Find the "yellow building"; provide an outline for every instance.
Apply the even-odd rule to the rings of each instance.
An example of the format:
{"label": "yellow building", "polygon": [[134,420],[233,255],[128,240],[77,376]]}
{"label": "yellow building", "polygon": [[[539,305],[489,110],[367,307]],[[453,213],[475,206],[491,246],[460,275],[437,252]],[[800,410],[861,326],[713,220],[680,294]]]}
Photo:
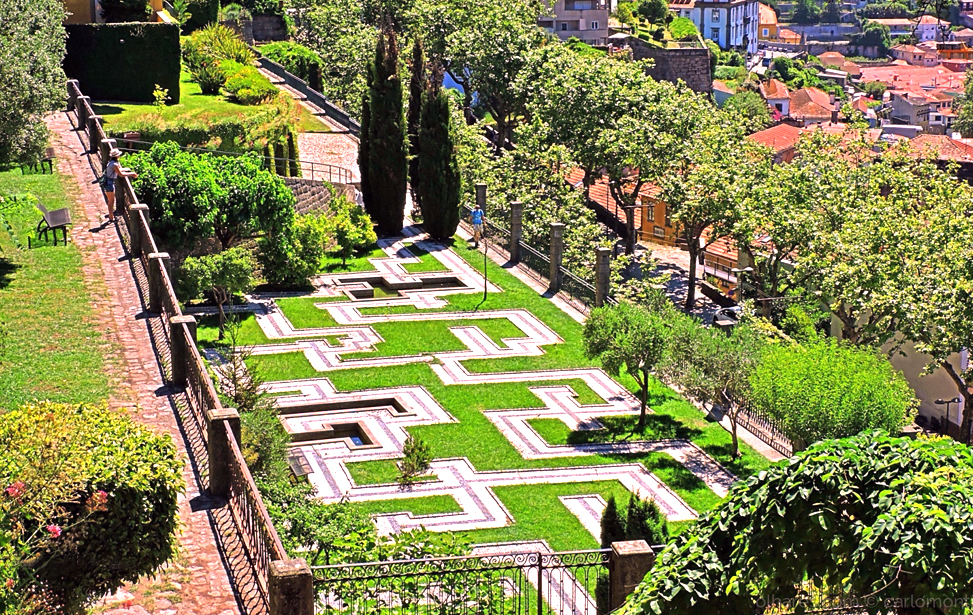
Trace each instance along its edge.
{"label": "yellow building", "polygon": [[791,30],[779,27],[777,15],[773,8],[768,5],[761,3],[759,9],[758,40],[763,41],[779,43],[796,44],[800,44],[800,36]]}
{"label": "yellow building", "polygon": [[[98,13],[98,5],[97,0],[64,0],[65,10],[69,13],[64,23],[72,24],[99,23],[103,21]],[[163,0],[149,0],[148,3],[151,6],[154,18],[148,21],[170,21],[173,19],[164,11]]]}

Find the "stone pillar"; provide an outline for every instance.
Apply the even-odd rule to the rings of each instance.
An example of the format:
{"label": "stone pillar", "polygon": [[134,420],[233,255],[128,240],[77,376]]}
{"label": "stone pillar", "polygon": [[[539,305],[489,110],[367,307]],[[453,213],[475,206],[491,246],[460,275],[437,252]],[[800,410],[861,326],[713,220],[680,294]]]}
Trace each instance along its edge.
{"label": "stone pillar", "polygon": [[609,566],[610,598],[610,610],[614,611],[621,606],[642,580],[647,572],[652,568],[656,557],[650,546],[644,540],[612,542]]}
{"label": "stone pillar", "polygon": [[271,561],[269,569],[268,587],[269,593],[269,615],[314,615],[314,600],[313,577],[312,571],[304,559]]}
{"label": "stone pillar", "polygon": [[[188,370],[187,366],[190,360],[191,352],[188,344],[195,344],[197,340],[197,322],[193,316],[170,317],[171,381],[173,385],[186,388],[188,381]],[[180,330],[184,325],[188,334],[188,338]]]}
{"label": "stone pillar", "polygon": [[75,109],[77,98],[80,91],[79,82],[76,80],[72,79],[67,81],[66,87],[67,93],[67,110],[71,110]]}
{"label": "stone pillar", "polygon": [[217,408],[206,410],[208,463],[209,469],[209,486],[210,494],[217,497],[228,498],[230,493],[230,488],[232,455],[231,448],[226,431],[226,425],[229,425],[238,445],[240,441],[240,416],[235,408]]}
{"label": "stone pillar", "polygon": [[165,305],[164,298],[166,291],[162,278],[162,273],[163,269],[170,274],[170,258],[168,253],[150,253],[148,257],[149,302],[149,311],[154,313],[163,314]]}
{"label": "stone pillar", "polygon": [[76,105],[75,110],[77,115],[78,129],[82,130],[86,130],[88,126],[88,118],[87,105],[90,105],[90,98],[86,96],[79,96],[76,101]]}
{"label": "stone pillar", "polygon": [[515,201],[510,203],[510,245],[509,250],[511,263],[517,263],[520,259],[520,242],[522,239],[522,226],[523,204],[519,201]]}
{"label": "stone pillar", "polygon": [[475,183],[476,204],[480,206],[481,210],[486,211],[486,202],[487,184],[483,183]]}
{"label": "stone pillar", "polygon": [[550,290],[555,293],[559,291],[561,287],[562,278],[560,270],[563,258],[563,236],[565,225],[562,223],[551,223],[550,228]]}
{"label": "stone pillar", "polygon": [[[131,244],[130,249],[132,255],[137,257],[142,255],[143,249],[148,243],[143,236],[142,225],[139,219],[141,213],[148,222],[149,207],[145,204],[130,204],[127,209],[123,208],[123,211],[126,217],[129,231]],[[119,195],[118,190],[115,195]]]}
{"label": "stone pillar", "polygon": [[628,206],[624,208],[626,221],[626,243],[625,252],[628,256],[634,254],[636,241],[636,237],[634,220],[635,208],[634,206]]}
{"label": "stone pillar", "polygon": [[605,303],[610,291],[611,249],[606,247],[598,247],[596,251],[595,307],[602,307]]}
{"label": "stone pillar", "polygon": [[103,118],[100,116],[94,115],[87,118],[86,124],[89,138],[89,153],[99,154],[100,152],[101,137],[103,124]]}

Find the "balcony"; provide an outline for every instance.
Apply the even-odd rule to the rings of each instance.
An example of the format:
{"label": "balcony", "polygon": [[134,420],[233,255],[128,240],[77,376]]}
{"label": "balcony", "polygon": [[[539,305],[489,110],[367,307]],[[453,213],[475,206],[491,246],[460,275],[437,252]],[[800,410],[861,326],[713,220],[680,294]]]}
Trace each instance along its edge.
{"label": "balcony", "polygon": [[566,0],[564,3],[564,10],[569,11],[602,10],[610,9],[607,1],[603,0]]}

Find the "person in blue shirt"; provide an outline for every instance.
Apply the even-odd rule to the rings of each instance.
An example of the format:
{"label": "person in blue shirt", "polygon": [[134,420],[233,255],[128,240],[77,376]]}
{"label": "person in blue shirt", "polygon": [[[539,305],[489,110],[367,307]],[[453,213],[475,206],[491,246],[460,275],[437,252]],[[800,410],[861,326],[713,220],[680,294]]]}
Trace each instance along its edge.
{"label": "person in blue shirt", "polygon": [[477,204],[475,208],[471,213],[470,218],[473,228],[473,237],[475,245],[475,249],[479,247],[479,242],[483,235],[483,225],[484,213],[480,207]]}

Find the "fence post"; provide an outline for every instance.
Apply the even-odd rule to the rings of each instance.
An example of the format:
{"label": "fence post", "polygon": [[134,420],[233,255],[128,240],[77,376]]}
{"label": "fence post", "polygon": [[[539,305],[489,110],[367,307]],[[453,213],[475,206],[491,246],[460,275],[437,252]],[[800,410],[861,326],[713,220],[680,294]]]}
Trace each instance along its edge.
{"label": "fence post", "polygon": [[625,246],[626,254],[630,255],[634,254],[636,241],[634,220],[635,208],[633,205],[624,207],[626,222],[626,242]]}
{"label": "fence post", "polygon": [[519,262],[520,258],[520,242],[522,238],[522,227],[523,205],[521,201],[513,201],[510,205],[510,244],[509,248],[510,260],[513,264]]}
{"label": "fence post", "polygon": [[79,82],[76,80],[72,79],[67,81],[66,87],[67,91],[67,111],[74,110],[80,89]]}
{"label": "fence post", "polygon": [[[173,385],[185,388],[188,382],[188,372],[187,368],[191,353],[189,344],[195,344],[197,340],[197,322],[193,316],[180,316],[170,318],[171,377]],[[187,335],[182,334],[183,324]]]}
{"label": "fence post", "polygon": [[486,200],[487,184],[483,183],[475,183],[476,204],[480,206],[481,210],[486,211]]}
{"label": "fence post", "polygon": [[88,114],[87,110],[90,103],[90,97],[81,95],[76,100],[76,105],[75,109],[77,116],[79,130],[86,130],[88,126],[87,122],[88,120]]}
{"label": "fence post", "polygon": [[141,256],[143,251],[143,247],[146,243],[143,238],[142,231],[143,226],[139,218],[144,216],[147,223],[148,219],[149,209],[148,205],[140,204],[137,203],[129,205],[128,209],[122,208],[127,220],[131,245],[130,249],[133,256]]}
{"label": "fence post", "polygon": [[611,551],[609,564],[610,608],[613,611],[621,606],[642,580],[647,572],[651,569],[655,561],[655,554],[646,541],[642,540],[615,542],[611,543]]}
{"label": "fence post", "polygon": [[[107,166],[107,162],[109,159],[109,154],[111,150],[116,148],[117,144],[115,139],[106,139],[100,143],[100,151],[99,151],[101,163],[101,167],[103,171]],[[118,196],[118,192],[124,193],[124,190],[116,190],[116,200]]]}
{"label": "fence post", "polygon": [[223,498],[228,498],[230,494],[230,484],[231,478],[230,467],[232,456],[231,447],[225,430],[228,423],[239,447],[240,437],[240,418],[236,408],[213,408],[206,411],[208,464],[209,470],[209,488],[211,495]]}
{"label": "fence post", "polygon": [[86,119],[86,123],[89,140],[89,152],[95,154],[100,154],[101,132],[98,128],[103,126],[103,119],[101,116],[93,115]]}
{"label": "fence post", "polygon": [[153,253],[148,255],[149,304],[149,311],[154,313],[163,314],[165,304],[163,298],[166,291],[162,276],[163,268],[169,274],[170,260],[169,253]]}
{"label": "fence post", "polygon": [[550,228],[550,290],[555,293],[560,291],[562,280],[561,271],[561,267],[563,256],[563,236],[565,225],[562,223],[551,223]]}
{"label": "fence post", "polygon": [[601,307],[604,305],[609,293],[610,287],[610,263],[611,249],[606,247],[600,247],[595,249],[596,255],[596,271],[595,294],[595,307]]}
{"label": "fence post", "polygon": [[278,560],[270,562],[268,583],[269,593],[269,615],[314,615],[314,601],[313,574],[305,559],[292,559],[290,560]]}

